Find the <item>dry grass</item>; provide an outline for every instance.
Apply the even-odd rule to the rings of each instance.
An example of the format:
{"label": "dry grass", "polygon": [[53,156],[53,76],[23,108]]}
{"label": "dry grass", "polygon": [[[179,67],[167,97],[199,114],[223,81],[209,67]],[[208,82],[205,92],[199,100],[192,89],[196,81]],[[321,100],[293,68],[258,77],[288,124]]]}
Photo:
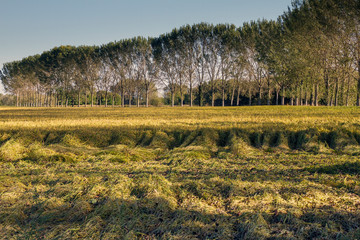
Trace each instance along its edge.
{"label": "dry grass", "polygon": [[127,109],[18,109],[0,108],[0,239],[226,239],[360,239],[360,168],[358,135],[360,110],[353,108],[331,108],[245,107],[241,108],[206,108],[184,109],[179,108]]}
{"label": "dry grass", "polygon": [[321,127],[344,125],[351,126],[359,123],[360,115],[359,109],[354,107],[347,108],[343,107],[334,108],[320,107],[316,108],[310,107],[283,107],[269,106],[263,107],[259,107],[193,108],[172,108],[168,107],[158,108],[62,108],[0,108],[0,129],[14,129],[14,130],[34,128],[43,129],[88,127],[116,127],[120,126],[125,127],[143,126],[150,127],[188,127],[192,128],[201,127],[221,128],[222,127],[256,127],[277,125],[288,126],[297,126],[298,128]]}

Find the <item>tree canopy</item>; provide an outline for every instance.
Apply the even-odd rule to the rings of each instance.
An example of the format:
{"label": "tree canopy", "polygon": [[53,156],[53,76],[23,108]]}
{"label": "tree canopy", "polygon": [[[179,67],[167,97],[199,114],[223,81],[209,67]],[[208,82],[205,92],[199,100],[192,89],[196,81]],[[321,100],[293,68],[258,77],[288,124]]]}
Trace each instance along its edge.
{"label": "tree canopy", "polygon": [[157,98],[157,92],[163,92],[167,103],[173,106],[177,105],[230,105],[261,104],[322,105],[332,106],[345,105],[360,105],[360,0],[296,0],[288,10],[275,21],[261,20],[248,22],[239,27],[229,24],[214,25],[205,23],[186,25],[154,38],[139,37],[112,42],[101,46],[59,46],[40,54],[5,64],[0,72],[0,77],[6,92],[14,95],[16,106],[36,106],[101,105],[118,104],[122,106],[135,104],[149,106],[152,100]]}

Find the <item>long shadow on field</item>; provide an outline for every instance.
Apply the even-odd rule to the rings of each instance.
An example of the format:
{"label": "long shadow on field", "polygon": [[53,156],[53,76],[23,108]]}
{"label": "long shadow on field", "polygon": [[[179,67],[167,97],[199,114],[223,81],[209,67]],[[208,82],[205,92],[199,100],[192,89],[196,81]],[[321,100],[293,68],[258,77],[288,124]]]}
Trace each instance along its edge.
{"label": "long shadow on field", "polygon": [[76,239],[80,238],[93,239],[117,239],[121,238],[134,239],[152,239],[176,237],[180,238],[203,239],[240,239],[248,235],[252,237],[263,238],[263,234],[249,231],[250,230],[245,223],[243,224],[231,216],[227,216],[223,214],[208,214],[193,210],[182,209],[177,207],[167,199],[162,197],[153,197],[134,200],[108,199],[97,199],[97,201],[83,201],[79,200],[50,207],[45,202],[34,205],[24,209],[18,209],[14,207],[5,208],[1,206],[0,213],[2,217],[0,221],[0,229],[6,229],[0,234],[0,238],[6,238],[12,236],[19,236],[19,238],[32,239],[37,239],[41,238],[50,239]]}
{"label": "long shadow on field", "polygon": [[[261,186],[253,187],[253,191],[241,188],[229,182],[222,182],[224,176],[242,176],[244,181],[257,182],[279,180],[280,171],[261,171],[255,168],[240,172],[236,169],[220,169],[212,173],[219,177],[215,185],[210,185],[207,169],[198,168],[186,171],[166,168],[161,171],[141,169],[133,171],[121,170],[121,164],[118,170],[98,172],[95,168],[91,170],[87,169],[75,170],[70,165],[58,174],[64,178],[51,183],[46,177],[41,178],[40,190],[46,184],[49,188],[40,198],[37,190],[17,191],[15,196],[4,193],[10,201],[0,201],[0,238],[35,239],[124,239],[167,239],[171,238],[186,239],[322,239],[354,239],[359,238],[360,214],[355,206],[342,210],[329,204],[320,208],[310,207],[298,208],[279,203],[268,207],[267,211],[257,211],[256,206],[243,204],[236,207],[235,197],[254,197],[266,195],[265,191],[274,191]],[[295,193],[299,195],[306,194],[307,188],[292,188],[291,181],[299,181],[303,169],[290,171],[281,179],[290,183],[279,190],[279,195],[284,196]],[[76,190],[76,183],[73,178],[75,172],[85,176],[88,181],[93,178],[104,177],[102,186],[107,186],[106,182],[110,181],[108,189],[103,190],[95,183],[85,184],[84,189]],[[125,189],[115,189],[119,195],[126,195],[126,199],[112,194],[112,187],[116,188],[116,180],[110,178],[117,173],[132,178],[131,187],[124,183]],[[176,178],[176,186],[166,181],[170,178]],[[31,172],[32,179],[36,179],[36,175],[42,172]],[[18,197],[18,202],[11,202],[12,197]],[[97,189],[98,193],[92,196],[92,189]],[[223,199],[222,203],[218,206],[217,199]],[[154,177],[154,171],[160,176]],[[65,179],[63,173],[70,177]],[[38,182],[31,183],[36,186]]]}
{"label": "long shadow on field", "polygon": [[296,216],[290,212],[283,211],[261,212],[253,212],[241,211],[241,213],[232,212],[226,213],[216,213],[216,210],[201,208],[195,210],[195,205],[183,205],[173,202],[171,198],[161,197],[144,197],[131,200],[113,199],[102,198],[95,201],[74,200],[70,202],[51,206],[44,202],[23,208],[1,206],[0,213],[2,217],[0,221],[0,238],[47,239],[117,239],[121,238],[134,239],[166,239],[170,238],[189,239],[292,239],[296,238],[307,239],[327,239],[352,238],[358,236],[360,219],[359,214],[337,210],[329,206],[319,209],[305,209],[302,215]]}
{"label": "long shadow on field", "polygon": [[331,165],[327,165],[318,167],[306,168],[309,172],[315,173],[336,174],[340,174],[359,175],[360,173],[360,162],[346,162],[342,164]]}
{"label": "long shadow on field", "polygon": [[81,142],[93,147],[107,147],[111,145],[121,144],[131,146],[138,146],[154,148],[173,149],[177,147],[196,146],[194,145],[213,148],[224,147],[248,147],[261,148],[265,146],[276,148],[280,146],[284,146],[294,150],[303,150],[316,151],[316,146],[305,146],[310,142],[320,142],[333,149],[340,149],[348,145],[358,146],[360,143],[360,133],[339,128],[329,132],[322,132],[316,129],[310,128],[306,130],[296,131],[289,130],[280,126],[267,126],[260,129],[255,126],[251,127],[244,126],[236,128],[230,127],[226,129],[220,129],[215,127],[203,126],[148,126],[144,125],[132,126],[121,126],[95,127],[82,126],[79,121],[80,126],[63,126],[53,129],[48,129],[45,127],[38,127],[34,129],[23,129],[19,125],[16,130],[0,130],[0,140],[2,135],[12,136],[13,139],[21,139],[30,142],[41,142],[46,145],[58,143],[67,135],[71,135],[79,139]]}

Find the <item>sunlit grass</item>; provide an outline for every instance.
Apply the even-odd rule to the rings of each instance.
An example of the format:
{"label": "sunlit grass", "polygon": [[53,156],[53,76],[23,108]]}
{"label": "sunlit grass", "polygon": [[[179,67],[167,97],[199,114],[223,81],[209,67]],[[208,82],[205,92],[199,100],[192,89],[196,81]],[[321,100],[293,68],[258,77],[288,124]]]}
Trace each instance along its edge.
{"label": "sunlit grass", "polygon": [[360,239],[360,155],[359,136],[360,110],[355,108],[267,107],[242,107],[238,108],[93,108],[24,109],[12,108],[0,108],[0,239],[242,239]]}
{"label": "sunlit grass", "polygon": [[348,108],[344,107],[334,108],[318,107],[320,108],[308,107],[278,107],[274,106],[270,107],[208,108],[100,108],[30,108],[0,108],[0,129],[11,129],[34,128],[79,127],[98,127],[137,126],[178,127],[253,127],[276,124],[302,127],[332,125],[351,125],[359,123],[360,116],[360,112],[358,108]]}

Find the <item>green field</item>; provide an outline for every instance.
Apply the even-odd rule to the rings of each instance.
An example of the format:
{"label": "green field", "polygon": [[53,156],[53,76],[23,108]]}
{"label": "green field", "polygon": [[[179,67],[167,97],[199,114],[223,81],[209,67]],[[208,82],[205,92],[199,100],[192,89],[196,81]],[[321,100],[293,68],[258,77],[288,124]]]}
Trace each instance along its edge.
{"label": "green field", "polygon": [[360,239],[360,109],[341,107],[273,107],[202,108],[0,108],[0,239]]}

